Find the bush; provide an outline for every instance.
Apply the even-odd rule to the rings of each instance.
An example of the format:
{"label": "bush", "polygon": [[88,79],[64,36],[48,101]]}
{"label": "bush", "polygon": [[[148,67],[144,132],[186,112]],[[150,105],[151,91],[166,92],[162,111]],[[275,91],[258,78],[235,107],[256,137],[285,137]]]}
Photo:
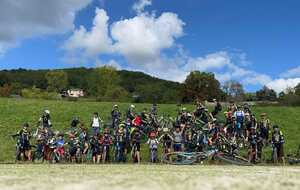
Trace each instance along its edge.
{"label": "bush", "polygon": [[2,88],[0,85],[0,97],[9,97],[11,94],[12,89],[11,86],[7,85],[9,84],[4,84]]}
{"label": "bush", "polygon": [[280,101],[281,104],[287,106],[300,106],[300,96],[299,96],[295,94],[287,94],[283,96]]}
{"label": "bush", "polygon": [[56,100],[61,99],[61,98],[60,94],[54,92],[50,92],[44,91],[38,88],[34,87],[30,89],[22,89],[21,92],[21,96],[25,98],[34,98],[39,99]]}

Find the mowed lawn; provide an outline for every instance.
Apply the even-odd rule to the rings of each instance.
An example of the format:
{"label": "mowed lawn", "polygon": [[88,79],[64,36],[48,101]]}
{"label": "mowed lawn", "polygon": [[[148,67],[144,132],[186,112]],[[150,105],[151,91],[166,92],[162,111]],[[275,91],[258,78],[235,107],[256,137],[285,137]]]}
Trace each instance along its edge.
{"label": "mowed lawn", "polygon": [[[38,120],[43,110],[48,109],[51,111],[52,122],[54,130],[64,131],[68,129],[73,116],[77,116],[84,122],[86,126],[89,126],[93,112],[99,112],[101,117],[105,122],[109,122],[110,118],[110,114],[112,107],[115,103],[107,102],[89,102],[81,101],[77,102],[59,101],[36,100],[28,99],[18,99],[0,98],[0,162],[10,162],[14,161],[15,141],[9,136],[20,129],[20,127],[24,122],[28,122],[33,130],[36,128]],[[286,139],[286,144],[285,148],[287,153],[296,151],[300,143],[300,107],[253,107],[254,113],[258,116],[263,112],[267,112],[272,123],[277,124],[282,128]],[[175,117],[178,109],[177,104],[166,104],[162,105],[159,105],[159,115],[167,116],[168,115]],[[118,103],[120,110],[124,113],[129,108],[130,103]],[[138,112],[145,108],[150,108],[152,104],[135,104]],[[191,111],[195,109],[193,105],[186,105],[187,109]],[[142,160],[147,160],[147,150],[145,150],[144,159]],[[223,118],[222,113],[218,117]]]}
{"label": "mowed lawn", "polygon": [[300,167],[260,167],[208,166],[178,166],[156,165],[51,165],[47,164],[43,165],[31,165],[27,164],[23,165],[6,165],[2,164],[0,167],[0,190],[32,190],[36,189],[43,190],[95,190],[99,189],[120,190],[142,190],[146,189],[159,190],[188,190],[192,189],[201,190],[251,190],[255,189],[264,190],[279,190],[283,189],[294,190],[300,190]]}

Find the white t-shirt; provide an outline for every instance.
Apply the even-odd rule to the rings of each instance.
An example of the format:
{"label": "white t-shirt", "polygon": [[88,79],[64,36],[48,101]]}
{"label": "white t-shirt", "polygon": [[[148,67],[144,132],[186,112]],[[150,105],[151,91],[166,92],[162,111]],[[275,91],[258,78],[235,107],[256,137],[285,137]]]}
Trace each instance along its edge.
{"label": "white t-shirt", "polygon": [[97,117],[95,117],[93,118],[92,127],[98,127],[99,129],[100,125],[100,119]]}
{"label": "white t-shirt", "polygon": [[157,139],[148,139],[147,144],[149,144],[149,147],[150,149],[153,148],[157,149],[158,147],[158,145],[159,143]]}

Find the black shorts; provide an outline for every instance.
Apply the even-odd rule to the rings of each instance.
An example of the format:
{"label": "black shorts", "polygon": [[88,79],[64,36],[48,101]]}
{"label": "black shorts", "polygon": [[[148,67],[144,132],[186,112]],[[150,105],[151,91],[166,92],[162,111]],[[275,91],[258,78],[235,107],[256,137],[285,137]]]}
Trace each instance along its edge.
{"label": "black shorts", "polygon": [[76,154],[77,149],[75,148],[70,148],[69,151],[70,156],[75,156]]}
{"label": "black shorts", "polygon": [[140,143],[135,143],[132,145],[132,149],[135,145],[136,147],[136,151],[140,151]]}
{"label": "black shorts", "polygon": [[100,147],[95,147],[93,148],[92,149],[92,156],[96,156],[100,154],[101,152]]}
{"label": "black shorts", "polygon": [[165,142],[164,144],[164,148],[166,148],[170,149],[172,144],[172,142]]}

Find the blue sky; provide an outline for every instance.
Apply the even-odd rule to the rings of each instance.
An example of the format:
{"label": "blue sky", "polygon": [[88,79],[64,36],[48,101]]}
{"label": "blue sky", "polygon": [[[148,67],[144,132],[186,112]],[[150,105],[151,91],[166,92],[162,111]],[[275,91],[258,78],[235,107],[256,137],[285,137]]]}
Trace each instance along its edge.
{"label": "blue sky", "polygon": [[[229,80],[236,80],[243,83],[247,91],[255,91],[263,85],[267,85],[279,92],[287,87],[292,87],[300,82],[300,10],[300,1],[294,0],[250,0],[246,1],[236,0],[104,0],[69,0],[63,1],[55,0],[42,4],[35,0],[29,0],[25,6],[17,6],[13,0],[3,0],[0,4],[0,60],[0,69],[26,68],[31,69],[57,68],[76,67],[81,66],[92,67],[104,65],[113,65],[120,69],[137,70],[145,72],[154,76],[170,80],[183,81],[188,72],[192,70],[197,70],[215,73],[217,78],[223,83]],[[10,9],[18,11],[15,15]]]}

